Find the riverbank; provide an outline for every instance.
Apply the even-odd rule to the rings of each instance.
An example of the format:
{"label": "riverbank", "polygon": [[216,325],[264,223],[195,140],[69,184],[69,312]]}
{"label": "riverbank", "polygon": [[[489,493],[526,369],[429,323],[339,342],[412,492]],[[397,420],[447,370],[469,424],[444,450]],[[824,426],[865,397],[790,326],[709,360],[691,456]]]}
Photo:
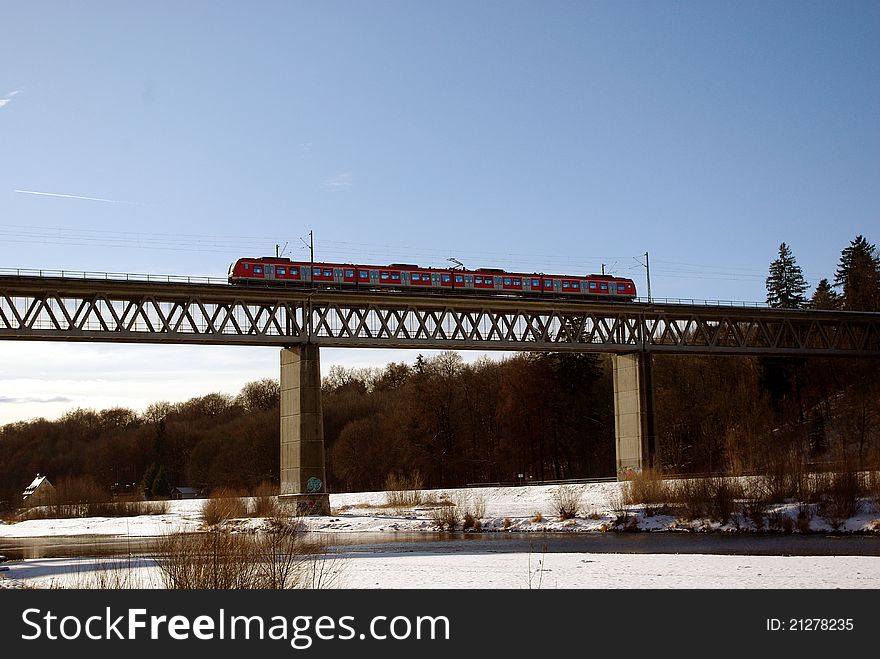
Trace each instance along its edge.
{"label": "riverbank", "polygon": [[[302,528],[317,535],[328,548],[325,568],[335,588],[880,588],[880,561],[877,506],[873,498],[859,501],[856,514],[845,519],[826,519],[816,510],[804,524],[805,503],[785,501],[765,506],[762,533],[743,504],[724,523],[710,519],[687,519],[668,506],[622,505],[624,484],[615,482],[575,485],[472,488],[422,491],[412,505],[391,504],[388,492],[331,494],[332,515],[302,518]],[[0,574],[0,587],[115,588],[165,588],[152,546],[159,537],[207,530],[201,511],[204,500],[170,501],[164,514],[129,517],[33,520],[0,526],[0,547],[14,548],[16,560],[8,561],[9,570]],[[222,526],[234,532],[257,532],[270,527],[271,519],[257,517],[226,520]],[[578,508],[576,516],[562,520],[557,506],[564,487],[577,487]],[[448,525],[455,518],[455,531],[449,534]],[[446,533],[437,533],[439,523],[446,525]]]}
{"label": "riverbank", "polygon": [[[871,534],[880,532],[880,512],[876,501],[869,498],[860,499],[854,515],[844,518],[824,516],[818,505],[789,500],[766,505],[761,515],[762,527],[757,527],[757,516],[744,505],[736,506],[726,520],[684,517],[672,506],[622,505],[624,483],[607,482],[572,485],[554,485],[423,490],[414,505],[393,505],[388,492],[367,492],[330,494],[332,515],[302,518],[304,529],[318,533],[346,534],[353,533],[435,532],[442,529],[475,532],[580,533],[629,532],[818,533]],[[0,538],[31,538],[61,536],[101,536],[152,537],[206,530],[201,511],[204,499],[168,501],[167,513],[155,515],[30,520],[11,524],[0,524]],[[253,531],[268,525],[266,518],[255,517],[229,520],[223,524],[231,530]],[[558,510],[558,500],[561,492],[577,494],[577,514],[564,520]]]}

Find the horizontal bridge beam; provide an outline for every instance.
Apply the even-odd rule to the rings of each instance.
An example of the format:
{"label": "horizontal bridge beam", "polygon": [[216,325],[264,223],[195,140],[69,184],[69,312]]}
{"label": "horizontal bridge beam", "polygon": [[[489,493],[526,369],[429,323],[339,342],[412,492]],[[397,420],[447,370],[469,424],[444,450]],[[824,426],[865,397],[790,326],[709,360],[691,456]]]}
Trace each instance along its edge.
{"label": "horizontal bridge beam", "polygon": [[325,347],[357,347],[601,352],[622,353],[637,351],[679,353],[880,356],[880,314],[865,313],[596,302],[560,300],[427,295],[245,287],[223,285],[16,277],[0,277],[0,339],[287,346],[310,343]]}

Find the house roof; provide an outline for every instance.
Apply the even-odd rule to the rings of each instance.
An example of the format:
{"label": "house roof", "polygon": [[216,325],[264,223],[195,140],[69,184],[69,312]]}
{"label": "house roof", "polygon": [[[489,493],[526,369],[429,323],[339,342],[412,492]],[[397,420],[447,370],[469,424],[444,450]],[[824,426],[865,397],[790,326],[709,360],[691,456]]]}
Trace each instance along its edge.
{"label": "house roof", "polygon": [[38,474],[35,478],[27,488],[23,491],[23,496],[28,496],[34,493],[44,482],[48,482],[46,476]]}
{"label": "house roof", "polygon": [[197,488],[185,486],[176,486],[171,489],[174,491],[180,492],[182,494],[198,494],[199,490]]}

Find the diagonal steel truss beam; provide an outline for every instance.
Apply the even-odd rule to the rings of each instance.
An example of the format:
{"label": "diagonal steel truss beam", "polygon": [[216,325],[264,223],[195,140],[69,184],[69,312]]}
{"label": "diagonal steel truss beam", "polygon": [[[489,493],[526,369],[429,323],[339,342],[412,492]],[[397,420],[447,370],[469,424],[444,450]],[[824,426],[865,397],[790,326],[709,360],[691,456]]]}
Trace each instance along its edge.
{"label": "diagonal steel truss beam", "polygon": [[367,347],[551,351],[700,353],[880,356],[880,314],[617,303],[573,303],[568,301],[407,296],[384,293],[309,292],[280,289],[251,289],[220,285],[179,284],[0,277],[0,339],[235,344],[289,346],[310,341],[325,347]]}

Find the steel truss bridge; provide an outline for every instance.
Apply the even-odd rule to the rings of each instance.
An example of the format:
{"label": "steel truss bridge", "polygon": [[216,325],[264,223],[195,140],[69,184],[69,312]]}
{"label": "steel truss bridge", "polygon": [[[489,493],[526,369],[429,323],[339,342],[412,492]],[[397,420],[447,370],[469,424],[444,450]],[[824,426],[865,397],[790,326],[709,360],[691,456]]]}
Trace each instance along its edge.
{"label": "steel truss bridge", "polygon": [[845,356],[880,356],[880,313],[721,307],[699,305],[589,302],[559,300],[412,294],[233,286],[221,284],[128,281],[55,277],[1,276],[0,281],[0,339],[239,345],[289,347],[309,343],[322,347],[361,347],[629,353],[633,352]]}

